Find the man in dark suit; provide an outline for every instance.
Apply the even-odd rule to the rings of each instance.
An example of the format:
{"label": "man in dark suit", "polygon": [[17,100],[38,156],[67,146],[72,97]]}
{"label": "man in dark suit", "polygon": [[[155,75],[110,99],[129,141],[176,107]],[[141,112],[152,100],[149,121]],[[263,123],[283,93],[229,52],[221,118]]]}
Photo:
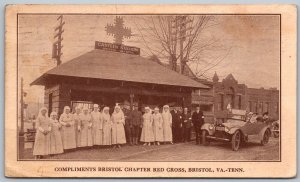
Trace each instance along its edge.
{"label": "man in dark suit", "polygon": [[132,143],[135,145],[138,145],[140,138],[141,130],[143,119],[142,113],[139,111],[137,106],[134,106],[133,109],[130,114],[130,126],[132,139]]}
{"label": "man in dark suit", "polygon": [[181,118],[183,126],[182,138],[183,142],[188,142],[190,141],[191,131],[191,115],[188,111],[188,108],[185,107],[183,113],[182,112]]}
{"label": "man in dark suit", "polygon": [[179,110],[178,112],[175,108],[171,111],[172,119],[172,129],[173,139],[174,143],[177,143],[182,141],[181,137],[182,135],[182,125]]}
{"label": "man in dark suit", "polygon": [[196,110],[192,115],[192,121],[193,123],[196,136],[196,144],[200,144],[201,142],[201,128],[204,123],[204,116],[202,111],[200,111],[200,107],[198,106],[197,105]]}
{"label": "man in dark suit", "polygon": [[129,109],[129,106],[125,105],[123,109],[123,111],[125,119],[125,125],[124,127],[125,129],[126,143],[131,145],[133,144],[132,140],[132,136],[130,122],[131,124],[131,118],[130,113],[131,113]]}

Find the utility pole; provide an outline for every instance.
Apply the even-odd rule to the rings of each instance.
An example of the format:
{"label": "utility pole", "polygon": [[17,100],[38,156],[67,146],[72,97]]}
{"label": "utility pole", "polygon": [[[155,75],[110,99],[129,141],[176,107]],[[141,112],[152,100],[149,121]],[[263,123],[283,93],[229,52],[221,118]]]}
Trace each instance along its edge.
{"label": "utility pole", "polygon": [[24,95],[24,90],[23,86],[24,87],[23,81],[23,77],[21,77],[21,91],[20,96],[21,94],[20,103],[20,107],[21,111],[20,114],[21,114],[20,118],[21,126],[19,132],[19,140],[18,155],[19,159],[23,159],[24,153],[25,144],[24,127],[24,97],[23,99]]}
{"label": "utility pole", "polygon": [[183,45],[185,40],[186,30],[186,16],[181,16],[180,19],[179,34],[180,34],[179,36],[180,42],[179,40],[180,48],[180,60],[179,73],[182,74],[183,72]]}
{"label": "utility pole", "polygon": [[170,43],[172,48],[173,48],[173,53],[170,58],[172,69],[172,70],[177,71],[177,53],[176,55],[177,50],[178,34],[178,28],[179,22],[178,24],[179,20],[178,22],[179,18],[179,16],[176,16],[173,21],[172,19],[171,28],[171,39]]}
{"label": "utility pole", "polygon": [[20,133],[24,133],[24,89],[23,76],[21,79],[21,96],[20,100],[21,110],[21,126]]}
{"label": "utility pole", "polygon": [[57,66],[61,64],[61,57],[63,53],[62,52],[62,39],[63,41],[62,33],[64,32],[63,27],[65,23],[63,20],[63,15],[61,15],[56,19],[59,21],[59,25],[55,28],[55,32],[54,39],[58,38],[57,39],[53,44],[52,53],[52,58],[55,58],[57,62]]}
{"label": "utility pole", "polygon": [[[189,17],[185,15],[180,15],[182,16],[176,16],[174,21],[173,22],[174,25],[172,26],[173,32],[172,31],[173,36],[173,40],[170,42],[174,42],[175,52],[176,53],[176,46],[178,42],[179,44],[179,73],[182,74],[183,74],[184,69],[184,65],[186,62],[185,58],[184,57],[184,44],[186,41],[186,37],[190,36],[191,35],[187,35],[187,31],[191,30],[193,28],[189,27],[188,28],[188,24],[192,22],[192,21]],[[177,68],[177,61],[176,59],[176,65],[175,65]],[[175,53],[175,57],[177,57],[177,56]]]}

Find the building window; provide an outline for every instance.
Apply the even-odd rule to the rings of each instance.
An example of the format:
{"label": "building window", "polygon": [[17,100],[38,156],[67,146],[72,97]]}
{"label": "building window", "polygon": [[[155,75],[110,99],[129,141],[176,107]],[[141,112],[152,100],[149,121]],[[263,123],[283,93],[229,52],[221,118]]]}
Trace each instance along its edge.
{"label": "building window", "polygon": [[52,107],[53,103],[52,99],[53,97],[53,93],[50,93],[49,96],[49,100],[48,105],[49,103],[48,107],[49,105],[48,112],[49,110],[48,114],[49,112],[49,116],[52,111]]}
{"label": "building window", "polygon": [[241,95],[238,95],[238,109],[241,109],[242,107],[242,100]]}
{"label": "building window", "polygon": [[253,102],[253,112],[257,112],[257,102]]}
{"label": "building window", "polygon": [[252,102],[250,100],[248,103],[248,109],[251,113],[253,111],[252,108]]}
{"label": "building window", "polygon": [[224,108],[224,95],[221,94],[220,97],[220,110],[223,110]]}
{"label": "building window", "polygon": [[200,96],[200,89],[196,90],[195,91],[194,89],[193,94],[196,95]]}
{"label": "building window", "polygon": [[258,104],[258,113],[262,114],[263,110],[263,104],[264,103],[260,102]]}
{"label": "building window", "polygon": [[267,102],[265,103],[264,112],[269,112],[269,103]]}
{"label": "building window", "polygon": [[202,111],[211,112],[212,110],[212,104],[200,104],[200,110]]}
{"label": "building window", "polygon": [[219,111],[223,110],[224,106],[224,95],[222,94],[217,94],[216,97],[216,110],[220,110]]}

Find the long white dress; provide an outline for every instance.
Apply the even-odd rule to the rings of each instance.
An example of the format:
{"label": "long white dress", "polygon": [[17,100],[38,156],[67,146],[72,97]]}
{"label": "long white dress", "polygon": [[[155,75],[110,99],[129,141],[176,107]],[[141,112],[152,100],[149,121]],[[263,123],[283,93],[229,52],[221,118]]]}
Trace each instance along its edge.
{"label": "long white dress", "polygon": [[61,134],[61,130],[60,132],[61,126],[61,124],[56,120],[50,119],[51,128],[50,137],[50,154],[59,154],[64,152],[63,147],[62,139]]}
{"label": "long white dress", "polygon": [[[62,138],[64,149],[71,149],[76,148],[75,128],[75,123],[73,118],[73,114],[69,113],[68,114],[64,113],[60,116],[59,122],[62,124]],[[67,126],[68,123],[71,126]]]}
{"label": "long white dress", "polygon": [[125,144],[126,142],[125,132],[124,128],[125,122],[125,118],[123,112],[119,111],[121,112],[116,113],[115,111],[112,115],[112,144]]}
{"label": "long white dress", "polygon": [[163,132],[164,142],[172,142],[172,116],[170,112],[167,112],[163,111],[161,115],[162,115],[163,123]]}
{"label": "long white dress", "polygon": [[101,113],[97,111],[93,111],[92,113],[91,111],[92,121],[93,129],[92,127],[93,135],[93,144],[96,145],[102,145],[103,143],[103,132],[102,128],[103,129]]}
{"label": "long white dress", "polygon": [[49,133],[46,135],[42,133],[43,131],[48,130],[48,131],[51,130],[49,117],[45,116],[38,116],[36,120],[36,124],[37,134],[36,132],[34,147],[33,151],[33,155],[46,155],[50,154],[50,133]]}
{"label": "long white dress", "polygon": [[154,141],[153,126],[153,119],[152,114],[148,113],[145,113],[143,116],[143,125],[142,130],[141,137],[140,141],[145,142],[152,142]]}
{"label": "long white dress", "polygon": [[92,146],[93,144],[92,127],[92,118],[90,114],[86,114],[82,113],[80,115],[80,136],[81,138],[80,143],[80,147]]}
{"label": "long white dress", "polygon": [[80,114],[74,113],[73,115],[74,123],[75,123],[74,127],[75,131],[76,145],[78,147],[80,147],[81,138],[80,134],[81,136],[81,132],[78,131],[78,126],[79,128],[81,124],[80,121]]}
{"label": "long white dress", "polygon": [[160,113],[154,113],[153,116],[153,125],[154,141],[161,142],[165,141],[164,140],[163,133],[163,121],[162,117]]}
{"label": "long white dress", "polygon": [[103,145],[111,145],[112,143],[112,123],[111,119],[110,114],[108,114],[102,113],[102,117],[103,129]]}

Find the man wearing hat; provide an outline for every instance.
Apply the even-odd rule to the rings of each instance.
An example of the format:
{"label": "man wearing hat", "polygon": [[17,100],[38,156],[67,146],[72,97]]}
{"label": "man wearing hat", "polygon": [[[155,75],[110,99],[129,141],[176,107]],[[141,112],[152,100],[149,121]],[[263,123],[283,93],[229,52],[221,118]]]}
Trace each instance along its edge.
{"label": "man wearing hat", "polygon": [[143,119],[142,114],[138,109],[139,108],[135,105],[134,104],[133,109],[130,113],[130,126],[131,132],[132,142],[134,145],[138,145],[138,144],[140,137],[141,132],[142,122]]}
{"label": "man wearing hat", "polygon": [[204,123],[204,116],[202,110],[201,112],[199,105],[198,107],[197,105],[196,110],[192,115],[192,122],[194,126],[194,128],[196,135],[196,145],[201,143],[201,138],[200,140],[201,134],[201,128]]}
{"label": "man wearing hat", "polygon": [[270,118],[268,114],[268,112],[264,112],[262,117],[262,121],[265,123],[269,124],[271,119]]}
{"label": "man wearing hat", "polygon": [[191,135],[191,115],[188,111],[188,109],[189,108],[185,107],[181,116],[182,123],[183,127],[182,138],[184,142],[189,142],[191,138],[190,139]]}
{"label": "man wearing hat", "polygon": [[250,122],[251,117],[252,119],[253,112],[249,112],[246,116],[246,122]]}

